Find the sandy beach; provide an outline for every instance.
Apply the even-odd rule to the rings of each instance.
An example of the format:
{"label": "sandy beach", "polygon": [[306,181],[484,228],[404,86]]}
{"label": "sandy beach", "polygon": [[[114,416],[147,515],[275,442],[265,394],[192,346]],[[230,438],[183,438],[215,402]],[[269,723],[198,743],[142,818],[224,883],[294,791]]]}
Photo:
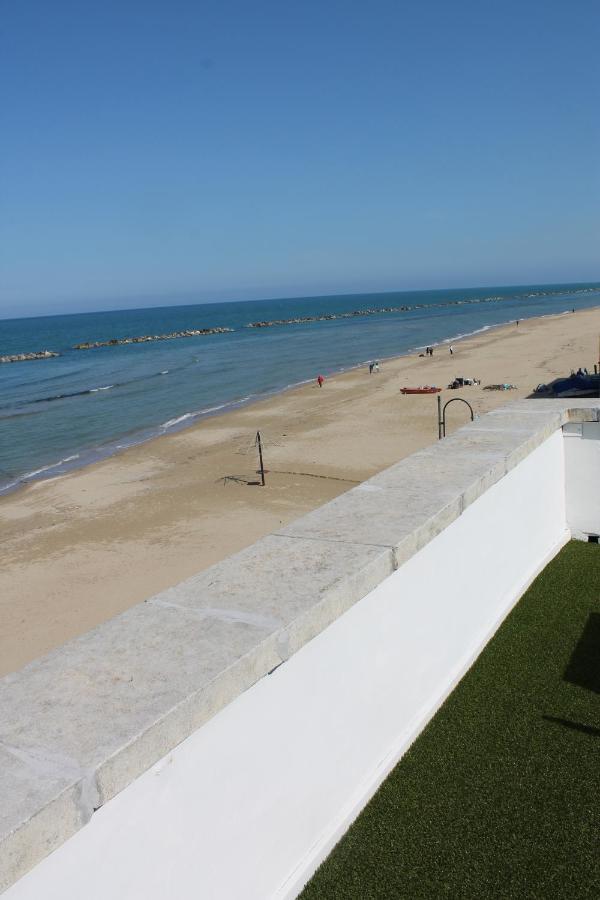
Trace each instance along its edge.
{"label": "sandy beach", "polygon": [[[398,392],[402,386],[433,384],[444,387],[456,376],[481,379],[481,385],[443,393],[441,397],[464,396],[479,414],[529,394],[535,386],[584,365],[591,369],[597,358],[600,310],[594,309],[560,316],[532,319],[487,331],[455,343],[453,357],[443,344],[432,357],[407,356],[384,362],[379,374],[370,375],[365,367],[327,379],[321,390],[315,382],[203,422],[185,431],[164,436],[66,476],[32,484],[0,500],[2,546],[0,580],[0,675],[8,673],[146,598],[228,556],[438,438],[435,396],[404,396]],[[255,430],[263,434],[267,485],[258,485]],[[467,407],[458,403],[449,409],[448,433],[467,422]],[[486,384],[513,382],[518,390],[495,392],[483,390]]]}

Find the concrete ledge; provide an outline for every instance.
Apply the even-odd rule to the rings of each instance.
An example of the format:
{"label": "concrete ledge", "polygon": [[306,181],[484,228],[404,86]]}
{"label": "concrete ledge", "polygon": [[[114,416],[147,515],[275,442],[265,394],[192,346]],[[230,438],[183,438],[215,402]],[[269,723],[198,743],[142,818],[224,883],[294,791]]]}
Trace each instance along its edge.
{"label": "concrete ledge", "polygon": [[[0,751],[7,759],[0,772],[1,804],[0,885],[7,886],[89,820],[95,810],[257,680],[267,674],[394,571],[389,548],[321,544],[316,541],[298,541],[272,536],[180,585],[143,603],[0,681]],[[47,810],[51,828],[43,828],[35,818]]]}
{"label": "concrete ledge", "polygon": [[88,822],[94,812],[232,700],[287,659],[373,589],[464,512],[466,508],[566,422],[600,421],[599,400],[521,401],[474,422],[443,441],[412,456],[242,552],[139,605],[19,671],[0,680],[0,889],[6,888]]}

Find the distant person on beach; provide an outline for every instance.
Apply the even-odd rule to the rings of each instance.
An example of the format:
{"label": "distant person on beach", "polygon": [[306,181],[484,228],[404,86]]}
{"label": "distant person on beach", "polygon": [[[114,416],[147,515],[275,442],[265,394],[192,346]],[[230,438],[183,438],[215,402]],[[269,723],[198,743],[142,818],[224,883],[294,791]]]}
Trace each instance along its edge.
{"label": "distant person on beach", "polygon": [[320,373],[317,378],[317,382],[320,388],[321,388],[324,381],[324,378]]}
{"label": "distant person on beach", "polygon": [[374,364],[372,361],[369,365],[369,374],[373,374]]}
{"label": "distant person on beach", "polygon": [[453,355],[454,351],[453,346],[451,345],[449,345],[449,349],[450,355]]}
{"label": "distant person on beach", "polygon": [[379,363],[380,362],[376,361],[374,363],[374,369],[375,373],[379,373]]}

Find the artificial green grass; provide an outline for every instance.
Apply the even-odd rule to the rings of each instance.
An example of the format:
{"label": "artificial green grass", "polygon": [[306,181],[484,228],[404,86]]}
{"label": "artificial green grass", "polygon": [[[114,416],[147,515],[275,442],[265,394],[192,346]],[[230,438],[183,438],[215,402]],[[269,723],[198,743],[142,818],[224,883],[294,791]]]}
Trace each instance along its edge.
{"label": "artificial green grass", "polygon": [[571,541],[542,572],[463,679],[300,895],[303,900],[419,898],[598,898],[600,893],[600,546]]}

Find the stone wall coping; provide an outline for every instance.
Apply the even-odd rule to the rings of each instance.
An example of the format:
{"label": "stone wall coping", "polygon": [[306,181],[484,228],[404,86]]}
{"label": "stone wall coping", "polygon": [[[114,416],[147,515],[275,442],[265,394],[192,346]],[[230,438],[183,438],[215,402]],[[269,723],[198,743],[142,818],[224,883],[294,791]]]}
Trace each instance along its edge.
{"label": "stone wall coping", "polygon": [[250,547],[134,607],[0,680],[0,891],[5,889],[82,827],[98,809],[227,704],[282,663],[390,575],[559,428],[568,422],[600,421],[600,400],[521,400],[479,418],[448,437],[412,455]]}

